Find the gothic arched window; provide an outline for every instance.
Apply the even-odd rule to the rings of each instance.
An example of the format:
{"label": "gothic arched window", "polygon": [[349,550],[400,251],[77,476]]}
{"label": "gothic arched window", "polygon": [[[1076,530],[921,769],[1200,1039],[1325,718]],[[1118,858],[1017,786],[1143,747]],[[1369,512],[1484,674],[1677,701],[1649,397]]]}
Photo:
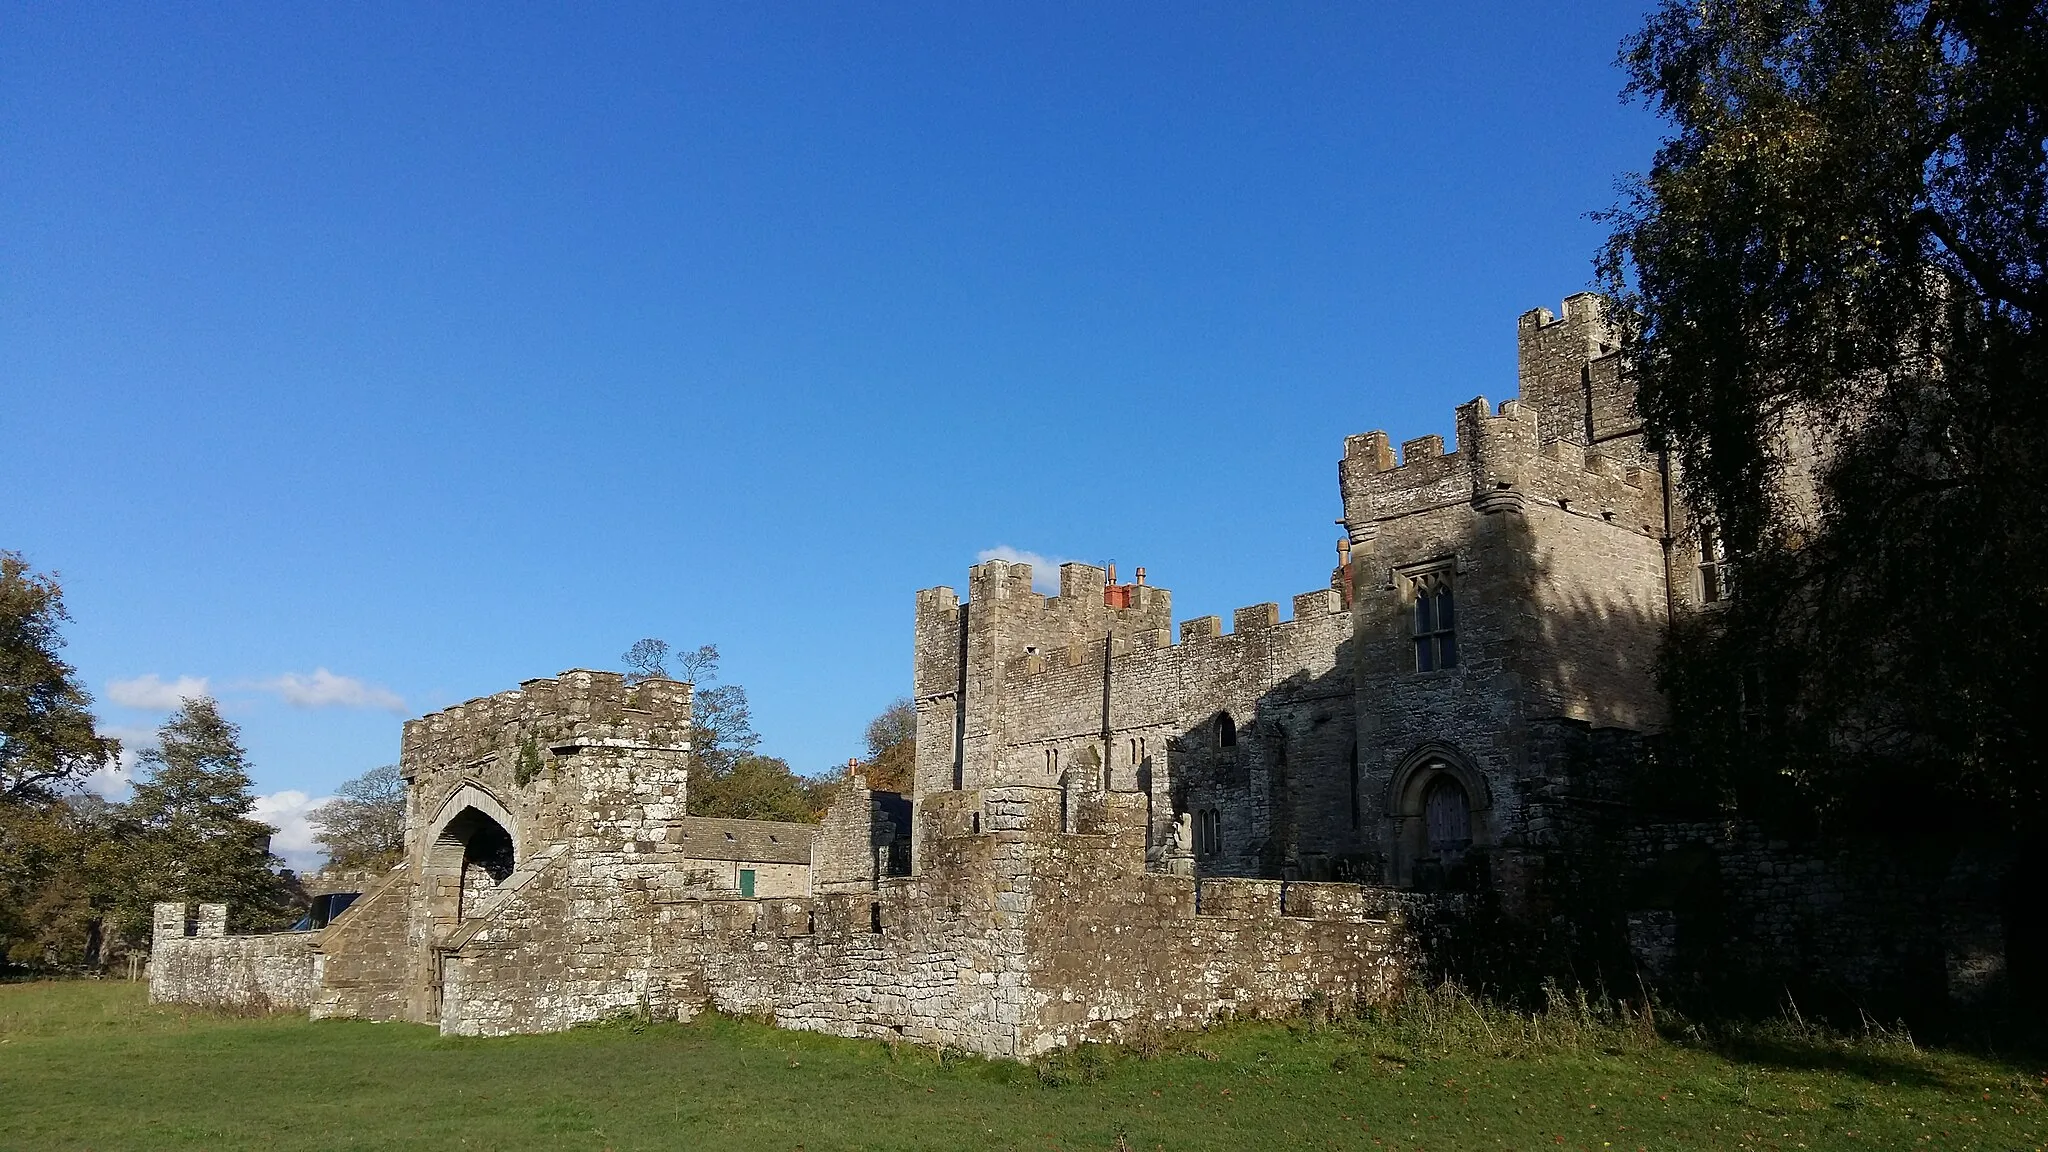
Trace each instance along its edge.
{"label": "gothic arched window", "polygon": [[1450,569],[1445,567],[1417,575],[1411,578],[1413,602],[1413,634],[1416,656],[1416,670],[1425,672],[1455,667],[1458,663],[1458,650],[1455,636],[1456,616]]}
{"label": "gothic arched window", "polygon": [[1220,750],[1234,749],[1237,741],[1237,730],[1233,719],[1227,711],[1220,711],[1216,716],[1214,722],[1214,737],[1215,747]]}

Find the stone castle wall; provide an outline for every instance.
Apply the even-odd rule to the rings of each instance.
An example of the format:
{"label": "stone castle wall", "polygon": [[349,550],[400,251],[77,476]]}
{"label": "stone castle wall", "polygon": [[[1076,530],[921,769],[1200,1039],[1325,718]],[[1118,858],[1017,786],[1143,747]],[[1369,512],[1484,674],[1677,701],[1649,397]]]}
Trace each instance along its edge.
{"label": "stone castle wall", "polygon": [[320,985],[310,1007],[313,1018],[339,1017],[384,1021],[410,1019],[424,998],[419,956],[427,942],[414,934],[412,900],[418,889],[411,869],[402,864],[367,891],[322,931],[319,947]]}
{"label": "stone castle wall", "polygon": [[[1382,431],[1347,438],[1338,468],[1343,560],[1327,587],[1272,603],[1173,624],[1170,592],[1084,564],[1062,565],[1058,596],[1036,593],[1030,566],[991,560],[970,569],[965,600],[945,586],[916,593],[913,646],[917,749],[909,798],[848,784],[819,827],[688,817],[690,686],[575,670],[407,723],[401,767],[409,783],[406,861],[317,936],[221,941],[215,920],[161,932],[164,998],[305,997],[316,1015],[437,1021],[446,1032],[487,1035],[559,1028],[619,1011],[683,1019],[709,1006],[839,1035],[903,1036],[1007,1057],[1321,1003],[1368,1003],[1393,994],[1414,960],[1414,925],[1433,899],[1397,889],[1492,889],[1522,925],[1586,925],[1645,974],[1812,971],[1860,988],[1932,972],[1952,990],[1995,980],[1995,910],[1966,866],[1946,874],[1663,820],[1689,782],[1663,779],[1644,741],[1665,723],[1654,658],[1673,618],[1706,607],[1701,540],[1642,431],[1601,301],[1582,294],[1518,322],[1520,400],[1460,406],[1453,443],[1428,435],[1395,446]],[[1416,609],[1454,610],[1455,663]],[[1699,948],[1710,937],[1763,955],[1760,962]]]}
{"label": "stone castle wall", "polygon": [[1398,900],[1347,886],[1204,881],[1145,871],[1143,799],[1131,794],[1099,794],[1076,815],[1081,831],[1063,833],[1068,801],[1058,789],[1013,787],[949,793],[926,810],[928,860],[918,876],[880,880],[870,892],[844,892],[799,899],[701,898],[601,880],[571,864],[555,867],[453,941],[440,1013],[444,1031],[485,1035],[557,1027],[621,1010],[682,1019],[709,1005],[729,1012],[770,1015],[782,1026],[854,1036],[900,1036],[1000,1056],[1025,1056],[1085,1039],[1119,1040],[1149,1031],[1197,1026],[1230,1015],[1290,1015],[1307,1002],[1376,1002],[1399,988],[1408,960]]}
{"label": "stone castle wall", "polygon": [[258,1011],[305,1010],[312,1005],[319,986],[317,951],[319,932],[293,932],[231,937],[225,933],[227,905],[201,903],[196,921],[187,921],[187,905],[180,903],[155,904],[149,975],[149,1000]]}
{"label": "stone castle wall", "polygon": [[[550,893],[575,889],[632,892],[638,900],[737,893],[749,881],[756,896],[803,895],[810,892],[813,825],[704,818],[687,815],[691,686],[657,679],[628,684],[616,673],[573,670],[407,723],[400,767],[409,784],[405,862],[334,921],[319,947],[324,977],[312,1007],[315,1015],[437,1021],[451,974],[446,954],[503,909],[512,914]],[[610,926],[596,923],[583,940],[567,942],[549,962],[578,978],[601,983],[609,961],[593,950]]]}
{"label": "stone castle wall", "polygon": [[[1000,598],[961,604],[950,588],[927,589],[917,598],[920,665],[918,782],[921,797],[952,789],[954,781],[1137,792],[1149,798],[1149,852],[1156,865],[1175,851],[1176,814],[1209,807],[1225,815],[1220,847],[1196,864],[1216,874],[1256,875],[1281,863],[1306,872],[1305,858],[1328,860],[1357,850],[1345,782],[1355,742],[1349,720],[1350,668],[1341,656],[1353,626],[1340,592],[1328,588],[1294,597],[1291,620],[1272,602],[1238,609],[1227,633],[1216,616],[1185,621],[1176,641],[1162,610],[1171,603],[1165,589],[1126,585],[1137,600],[1131,609],[1104,608],[1094,621],[1101,631],[1073,640],[1071,622],[1090,614],[1058,604],[1071,596],[1099,604],[1107,588],[1104,570],[1081,564],[1062,565],[1062,596],[1048,599],[1030,591],[1030,566],[991,560],[971,570],[969,587],[1000,591]],[[1220,745],[1217,720],[1227,713],[1231,729],[1265,737]],[[974,728],[954,741],[950,725],[962,718]],[[1000,701],[984,704],[975,689],[1002,692]]]}
{"label": "stone castle wall", "polygon": [[454,795],[466,787],[482,792],[501,810],[521,854],[565,838],[582,837],[611,842],[662,842],[678,837],[685,808],[691,717],[691,685],[657,679],[628,686],[617,673],[571,670],[555,678],[526,681],[519,689],[475,700],[405,723],[399,765],[409,784],[407,858],[417,866]]}

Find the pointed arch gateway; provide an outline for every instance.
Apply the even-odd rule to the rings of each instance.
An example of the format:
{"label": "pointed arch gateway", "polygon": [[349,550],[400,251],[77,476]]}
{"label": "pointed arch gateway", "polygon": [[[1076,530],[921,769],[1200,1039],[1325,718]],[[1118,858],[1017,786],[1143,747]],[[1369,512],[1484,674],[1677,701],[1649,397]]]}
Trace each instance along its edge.
{"label": "pointed arch gateway", "polygon": [[441,804],[422,850],[421,878],[426,884],[434,918],[446,930],[461,922],[481,900],[507,879],[518,864],[516,820],[496,797],[475,782],[465,782]]}

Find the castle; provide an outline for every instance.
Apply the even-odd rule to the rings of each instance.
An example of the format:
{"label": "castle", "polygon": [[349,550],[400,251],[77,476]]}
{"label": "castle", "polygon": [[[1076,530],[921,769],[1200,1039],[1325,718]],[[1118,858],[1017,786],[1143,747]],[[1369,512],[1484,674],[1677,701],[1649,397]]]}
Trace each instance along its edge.
{"label": "castle", "polygon": [[1965,887],[1934,913],[1863,898],[1872,864],[1823,858],[1730,824],[1647,821],[1627,787],[1664,715],[1652,660],[1676,615],[1709,609],[1727,590],[1711,540],[1691,526],[1636,417],[1600,298],[1582,294],[1519,318],[1519,399],[1458,408],[1455,450],[1433,435],[1392,447],[1383,432],[1348,437],[1337,469],[1345,534],[1327,584],[1277,603],[1182,622],[1175,637],[1168,590],[1079,563],[1062,566],[1058,596],[1036,594],[1029,566],[992,560],[970,569],[966,601],[944,586],[916,593],[914,642],[915,770],[911,796],[871,792],[856,775],[818,826],[689,817],[689,685],[577,670],[406,723],[401,768],[409,784],[405,861],[310,931],[228,938],[221,906],[160,905],[151,970],[153,999],[302,1007],[317,1015],[436,1022],[446,1033],[495,1034],[560,1028],[620,1011],[683,1019],[708,1006],[843,1035],[900,1036],[1008,1057],[1220,1019],[1383,1000],[1417,969],[1418,924],[1461,892],[1484,895],[1531,924],[1559,917],[1571,874],[1608,876],[1613,938],[1649,978],[1753,952],[1759,964],[1867,985],[1931,963],[1951,990],[1966,990],[1996,971],[1997,912]]}
{"label": "castle", "polygon": [[1352,881],[1408,888],[1459,886],[1479,867],[1507,892],[1521,892],[1530,852],[1550,842],[1557,755],[1600,729],[1655,730],[1664,707],[1651,677],[1657,644],[1672,614],[1713,596],[1664,473],[1645,448],[1598,296],[1570,297],[1561,317],[1536,309],[1519,320],[1520,398],[1492,408],[1481,398],[1458,409],[1455,452],[1434,435],[1403,443],[1398,460],[1383,432],[1348,437],[1338,471],[1345,534],[1330,584],[1293,597],[1289,619],[1274,602],[1236,609],[1227,633],[1216,616],[1183,621],[1175,643],[1168,591],[1084,565],[1064,565],[1057,597],[1035,595],[1029,567],[992,560],[971,570],[965,605],[946,587],[918,593],[916,625],[917,797],[1010,784],[1143,794],[1149,806],[1148,863],[1181,874]]}

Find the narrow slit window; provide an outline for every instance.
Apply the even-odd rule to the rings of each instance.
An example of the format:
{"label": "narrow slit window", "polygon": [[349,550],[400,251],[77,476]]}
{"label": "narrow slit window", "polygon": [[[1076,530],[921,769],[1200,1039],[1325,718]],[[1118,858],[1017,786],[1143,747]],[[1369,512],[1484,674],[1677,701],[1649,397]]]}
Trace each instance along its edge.
{"label": "narrow slit window", "polygon": [[1197,812],[1196,827],[1196,850],[1198,855],[1204,857],[1213,857],[1221,854],[1221,823],[1220,810],[1213,808],[1206,808]]}
{"label": "narrow slit window", "polygon": [[1348,772],[1349,777],[1350,825],[1355,830],[1361,826],[1360,785],[1357,742],[1353,741],[1349,749]]}

